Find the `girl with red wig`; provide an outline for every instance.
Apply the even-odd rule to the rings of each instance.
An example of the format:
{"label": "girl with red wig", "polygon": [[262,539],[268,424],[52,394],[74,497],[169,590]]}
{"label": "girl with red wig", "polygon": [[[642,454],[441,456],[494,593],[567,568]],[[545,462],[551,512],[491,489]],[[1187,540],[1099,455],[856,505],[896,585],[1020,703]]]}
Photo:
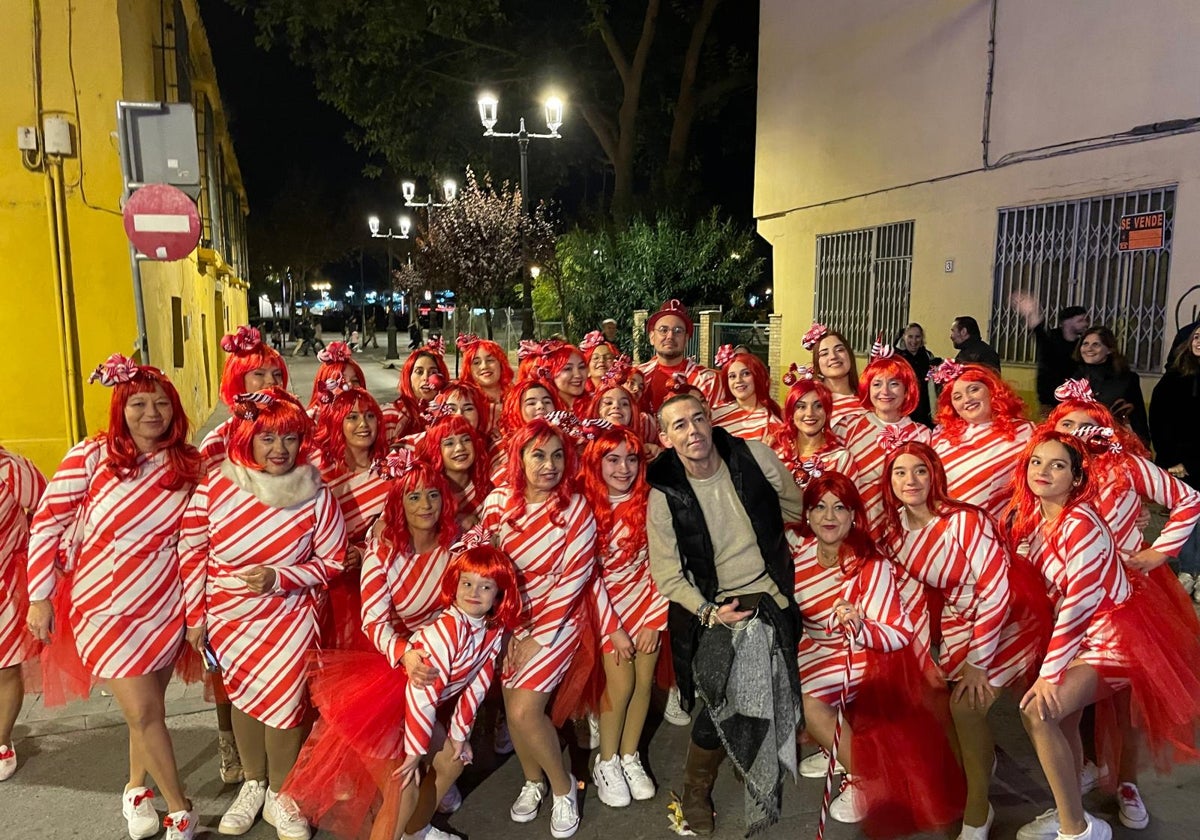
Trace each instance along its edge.
{"label": "girl with red wig", "polygon": [[[324,654],[309,680],[315,704],[321,711],[321,721],[305,748],[285,787],[314,822],[342,837],[359,837],[377,792],[383,792],[383,802],[371,825],[370,838],[393,840],[406,825],[417,827],[404,832],[432,839],[453,836],[427,827],[437,801],[433,791],[452,785],[472,758],[470,736],[480,702],[490,686],[504,635],[521,617],[513,564],[503,553],[487,544],[485,535],[472,535],[452,548],[456,554],[438,583],[440,615],[408,637],[408,645],[426,655],[437,676],[423,685],[377,653],[336,651]],[[453,709],[446,724],[438,711],[452,704]]]}
{"label": "girl with red wig", "polygon": [[279,387],[237,397],[226,462],[203,480],[187,506],[179,546],[189,641],[198,651],[209,646],[233,708],[233,730],[246,781],[220,823],[221,834],[242,834],[251,828],[260,811],[281,836],[307,839],[309,828],[290,798],[278,792],[296,759],[306,732],[307,704],[305,678],[308,656],[318,641],[317,607],[320,592],[342,569],[346,539],[345,523],[338,504],[307,457],[313,445],[313,423],[298,402]]}
{"label": "girl with red wig", "polygon": [[29,459],[0,447],[0,782],[10,778],[18,766],[12,738],[12,730],[23,704],[25,688],[21,664],[40,655],[40,646],[28,630],[26,616],[28,607],[27,558],[29,522],[46,489],[46,479]]}
{"label": "girl with red wig", "polygon": [[318,414],[314,442],[319,455],[319,467],[322,479],[336,500],[345,521],[347,540],[343,571],[328,587],[328,599],[322,611],[322,644],[327,647],[362,649],[370,645],[361,629],[361,604],[359,574],[369,530],[383,509],[388,489],[386,482],[370,470],[371,464],[387,455],[387,446],[382,427],[382,411],[373,397],[363,388],[350,386],[345,381],[329,380],[322,382],[317,402],[322,407]]}
{"label": "girl with red wig", "polygon": [[789,387],[784,409],[785,430],[777,434],[769,443],[800,485],[823,472],[837,472],[855,481],[857,468],[848,450],[830,428],[830,419],[833,413],[833,396],[826,386],[813,378],[812,370],[793,364],[782,380]]}
{"label": "girl with red wig", "polygon": [[[914,628],[898,591],[893,564],[881,555],[865,525],[867,512],[851,479],[836,472],[826,472],[810,480],[804,491],[804,521],[785,531],[796,569],[794,598],[799,606],[805,631],[797,649],[806,729],[826,753],[822,758],[810,758],[801,763],[801,774],[814,778],[838,771],[845,774],[839,793],[830,806],[829,815],[841,822],[854,823],[869,819],[869,834],[899,835],[946,824],[955,819],[961,783],[950,747],[936,734],[943,730],[928,710],[928,689],[913,645]],[[835,764],[830,754],[841,708],[843,715]]]}
{"label": "girl with red wig", "polygon": [[[995,815],[987,799],[994,758],[994,740],[987,716],[1001,689],[1021,684],[1039,651],[1012,619],[1009,558],[989,516],[982,508],[950,498],[943,466],[930,445],[911,441],[895,447],[885,461],[883,494],[886,514],[885,546],[905,572],[900,581],[901,595],[913,609],[918,649],[928,654],[931,643],[931,619],[938,624],[941,639],[936,659],[940,672],[952,688],[950,704],[958,753],[967,782],[967,801],[960,840],[986,840]],[[932,618],[923,602],[926,588],[940,594],[941,614]]]}
{"label": "girl with red wig", "polygon": [[625,356],[621,356],[612,364],[599,383],[588,407],[587,417],[606,420],[614,425],[630,429],[641,438],[647,459],[653,459],[661,450],[658,437],[658,424],[653,414],[642,411],[639,405],[639,397],[630,390],[629,382],[636,370]]}
{"label": "girl with red wig", "polygon": [[515,434],[509,442],[508,485],[497,489],[486,499],[481,523],[516,564],[527,620],[510,641],[505,658],[502,683],[508,726],[526,781],[509,814],[516,823],[533,821],[548,789],[542,778],[545,773],[554,797],[550,827],[557,838],[571,836],[579,825],[575,780],[565,768],[555,727],[546,713],[547,701],[568,670],[581,629],[580,605],[596,565],[595,550],[596,522],[584,497],[575,491],[576,455],[574,442],[545,420],[538,417]]}
{"label": "girl with red wig", "polygon": [[932,446],[943,463],[950,497],[982,508],[992,517],[999,517],[1010,497],[1010,483],[1023,449],[1033,432],[1034,425],[1024,418],[1025,405],[1013,389],[990,367],[947,360],[931,370],[928,377],[941,388],[938,400]]}
{"label": "girl with red wig", "polygon": [[313,386],[308,407],[311,416],[316,420],[316,416],[323,404],[320,399],[322,383],[342,379],[351,387],[365,388],[365,377],[361,368],[353,359],[353,350],[347,343],[340,341],[333,341],[315,354],[320,364],[314,377]]}
{"label": "girl with red wig", "polygon": [[1008,514],[1010,542],[1027,551],[1030,562],[1042,573],[1055,608],[1054,629],[1036,681],[1020,701],[1024,721],[1052,791],[1056,805],[1020,831],[1021,836],[1080,836],[1093,840],[1111,837],[1108,824],[1084,812],[1079,783],[1082,755],[1079,739],[1079,719],[1084,706],[1112,695],[1116,707],[1128,706],[1128,718],[1144,737],[1160,770],[1179,758],[1199,759],[1194,746],[1195,725],[1200,718],[1200,645],[1194,632],[1170,609],[1162,590],[1127,572],[1108,526],[1093,504],[1100,489],[1094,479],[1092,463],[1081,439],[1047,427],[1036,431],[1024,451]]}
{"label": "girl with red wig", "polygon": [[440,409],[440,416],[455,415],[463,417],[473,429],[477,431],[484,440],[488,440],[492,432],[490,421],[491,412],[487,399],[479,389],[470,383],[462,380],[456,380],[443,389],[434,399],[430,406]]}
{"label": "girl with red wig", "polygon": [[818,380],[828,388],[832,396],[833,408],[830,424],[839,435],[843,435],[842,425],[864,412],[859,390],[859,378],[856,359],[850,342],[840,333],[814,321],[812,326],[802,339],[803,348],[812,352],[812,368]]}
{"label": "girl with red wig", "polygon": [[167,801],[168,838],[191,838],[197,817],[180,781],[163,705],[166,686],[184,646],[184,597],[177,549],[187,501],[203,474],[199,452],[188,444],[189,423],[174,387],[163,373],[114,353],[89,379],[113,388],[108,430],[76,445],[68,453],[46,489],[30,529],[28,628],[39,641],[49,642],[42,658],[47,704],[66,699],[50,689],[53,677],[73,680],[72,691],[86,697],[93,679],[105,679],[129,726],[130,768],[121,806],[132,838],[151,837],[159,831],[159,821],[145,777],[150,773]]}
{"label": "girl with red wig", "polygon": [[905,361],[892,355],[891,348],[877,342],[859,385],[860,405],[867,411],[845,423],[844,439],[858,470],[856,481],[868,515],[867,526],[874,535],[881,535],[884,523],[884,510],[882,492],[883,465],[890,443],[911,440],[928,443],[931,435],[930,429],[910,418],[919,401],[918,385],[912,367]]}
{"label": "girl with red wig", "polygon": [[771,395],[770,376],[766,366],[755,356],[745,349],[736,350],[730,345],[721,345],[716,354],[715,363],[720,373],[720,398],[712,413],[712,425],[724,427],[730,434],[743,439],[770,442],[785,431],[786,426],[781,417],[782,411]]}
{"label": "girl with red wig", "polygon": [[[547,417],[553,412],[565,410],[556,390],[540,372],[529,378],[520,380],[511,388],[505,398],[500,427],[503,439],[509,439],[534,419]],[[506,484],[509,453],[508,445],[495,446],[492,454],[491,477],[494,488]]]}
{"label": "girl with red wig", "polygon": [[449,415],[438,420],[426,430],[416,451],[420,459],[441,469],[454,497],[459,526],[465,531],[478,522],[484,500],[492,489],[486,442],[479,432],[461,415]]}
{"label": "girl with red wig", "polygon": [[589,395],[593,394],[601,384],[601,380],[621,354],[618,348],[613,344],[605,339],[602,333],[597,330],[586,334],[580,342],[579,348],[582,353],[586,368],[587,378],[585,384],[586,391]]}
{"label": "girl with red wig", "polygon": [[489,407],[487,428],[494,429],[498,426],[504,398],[515,377],[503,348],[496,342],[470,334],[461,334],[455,340],[462,357],[463,372],[459,379],[473,385],[485,395]]}
{"label": "girl with red wig", "polygon": [[568,411],[579,414],[587,401],[587,365],[580,350],[573,345],[562,342],[555,342],[553,346],[545,353],[542,364],[548,372],[547,379],[553,384],[560,401]]}
{"label": "girl with red wig", "polygon": [[[263,343],[260,332],[254,327],[239,326],[235,333],[224,335],[220,342],[222,350],[228,354],[224,365],[219,393],[223,403],[232,411],[237,395],[258,391],[271,386],[287,389],[288,385],[288,370],[283,357],[275,350]],[[220,424],[206,435],[199,446],[205,472],[212,472],[224,461],[228,432],[234,421],[232,417]]]}
{"label": "girl with red wig", "polygon": [[666,628],[668,601],[658,593],[650,574],[646,522],[648,487],[645,480],[645,458],[640,438],[629,428],[615,428],[600,432],[585,447],[582,461],[583,493],[595,515],[600,566],[591,590],[596,600],[602,646],[605,689],[599,724],[600,744],[592,775],[601,801],[613,807],[622,807],[634,800],[652,799],[656,789],[640,762],[638,748],[649,707],[662,631]]}

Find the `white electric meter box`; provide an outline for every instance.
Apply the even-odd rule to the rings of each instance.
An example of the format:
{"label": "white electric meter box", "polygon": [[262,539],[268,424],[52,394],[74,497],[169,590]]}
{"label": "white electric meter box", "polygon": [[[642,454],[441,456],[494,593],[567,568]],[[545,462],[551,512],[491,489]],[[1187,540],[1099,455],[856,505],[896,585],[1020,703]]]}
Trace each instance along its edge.
{"label": "white electric meter box", "polygon": [[144,104],[119,103],[128,152],[127,177],[132,184],[166,184],[176,187],[195,199],[199,196],[201,185],[201,171],[199,161],[195,115],[193,105],[185,103],[162,103],[155,107],[148,107]]}

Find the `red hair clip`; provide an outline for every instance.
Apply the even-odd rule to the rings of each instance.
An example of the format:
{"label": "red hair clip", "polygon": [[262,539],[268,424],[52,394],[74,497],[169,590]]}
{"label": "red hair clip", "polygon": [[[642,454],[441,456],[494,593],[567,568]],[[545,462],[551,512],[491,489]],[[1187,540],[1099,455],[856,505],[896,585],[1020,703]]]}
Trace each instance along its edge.
{"label": "red hair clip", "polygon": [[141,367],[131,359],[119,353],[113,353],[91,373],[88,379],[89,384],[99,381],[103,385],[107,387],[113,387],[117,385],[130,382],[141,374]]}
{"label": "red hair clip", "polygon": [[802,345],[806,351],[812,351],[817,345],[829,332],[828,328],[824,325],[814,321],[812,325],[802,338]]}
{"label": "red hair clip", "polygon": [[350,360],[353,354],[353,350],[347,343],[340,341],[332,341],[324,348],[317,353],[317,359],[321,362],[326,364],[346,362]]}
{"label": "red hair clip", "polygon": [[600,381],[600,388],[605,389],[618,386],[625,384],[632,369],[632,363],[628,356],[623,354],[614,360],[608,371],[603,374]]}
{"label": "red hair clip", "polygon": [[422,350],[433,353],[439,356],[445,356],[445,341],[443,337],[439,336],[436,338],[429,338],[423,346]]}
{"label": "red hair clip", "polygon": [[238,327],[235,333],[223,335],[220,344],[222,350],[228,353],[245,353],[258,349],[262,344],[261,334],[257,328],[242,325]]}
{"label": "red hair clip", "polygon": [[790,364],[788,372],[783,375],[782,382],[786,387],[791,387],[804,380],[815,380],[815,374],[813,369],[805,365],[799,365],[794,362]]}
{"label": "red hair clip", "polygon": [[347,391],[352,387],[349,381],[343,377],[339,376],[335,376],[323,380],[317,383],[318,399],[322,404],[328,405],[332,403],[337,396]]}
{"label": "red hair clip", "polygon": [[965,372],[965,367],[961,364],[953,360],[948,359],[943,361],[940,365],[930,369],[927,373],[926,380],[931,381],[940,386],[944,386],[953,382]]}
{"label": "red hair clip", "polygon": [[1118,454],[1123,451],[1123,447],[1114,429],[1096,424],[1091,424],[1077,427],[1072,434],[1086,444],[1090,450]]}
{"label": "red hair clip", "polygon": [[719,368],[723,368],[734,359],[735,353],[733,345],[729,344],[723,344],[718,349],[714,357],[714,365]]}
{"label": "red hair clip", "polygon": [[1069,379],[1055,389],[1054,394],[1055,399],[1061,402],[1070,400],[1088,403],[1097,402],[1088,379]]}

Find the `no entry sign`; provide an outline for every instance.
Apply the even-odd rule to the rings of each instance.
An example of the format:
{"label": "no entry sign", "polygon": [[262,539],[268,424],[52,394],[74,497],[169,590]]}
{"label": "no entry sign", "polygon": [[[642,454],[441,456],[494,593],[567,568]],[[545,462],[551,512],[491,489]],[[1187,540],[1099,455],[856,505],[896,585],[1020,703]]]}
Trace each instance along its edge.
{"label": "no entry sign", "polygon": [[183,259],[198,246],[202,224],[194,200],[178,188],[163,184],[154,184],[140,188],[130,196],[124,207],[124,225],[128,238],[138,252],[153,260],[168,261]]}

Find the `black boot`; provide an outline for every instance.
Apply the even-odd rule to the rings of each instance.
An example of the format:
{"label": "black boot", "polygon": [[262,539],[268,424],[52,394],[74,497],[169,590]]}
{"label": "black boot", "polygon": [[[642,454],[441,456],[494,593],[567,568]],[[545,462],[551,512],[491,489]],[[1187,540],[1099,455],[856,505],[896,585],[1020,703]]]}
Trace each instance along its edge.
{"label": "black boot", "polygon": [[715,829],[714,808],[711,796],[719,767],[726,754],[725,749],[707,750],[689,742],[689,749],[685,768],[683,792],[681,801],[684,817],[692,831],[699,835],[711,835]]}

